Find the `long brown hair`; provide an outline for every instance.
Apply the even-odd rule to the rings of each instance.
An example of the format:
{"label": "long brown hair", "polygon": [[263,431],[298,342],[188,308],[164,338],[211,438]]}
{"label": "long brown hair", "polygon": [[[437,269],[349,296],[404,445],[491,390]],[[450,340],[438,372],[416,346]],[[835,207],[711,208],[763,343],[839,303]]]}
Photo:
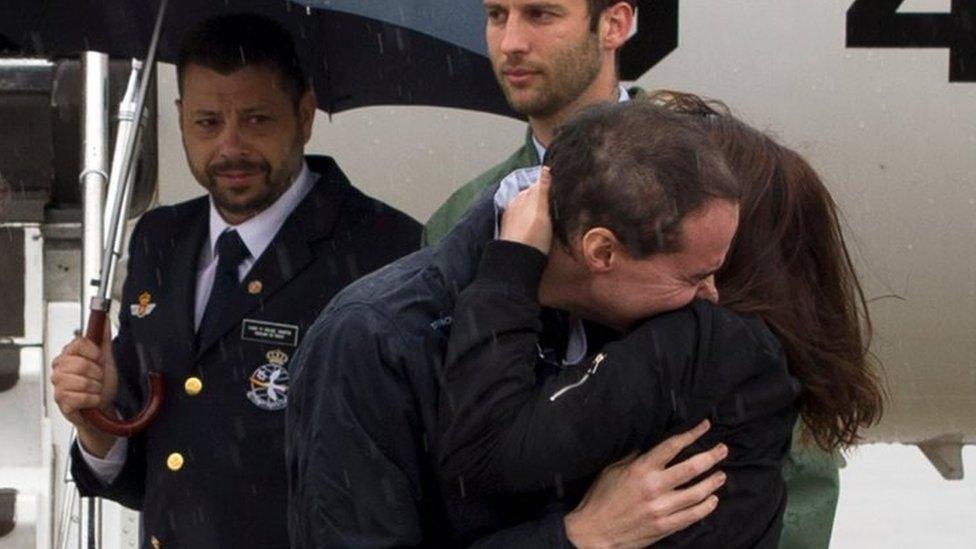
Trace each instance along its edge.
{"label": "long brown hair", "polygon": [[694,95],[668,91],[653,94],[649,100],[681,113],[696,114],[713,141],[725,153],[727,161],[742,186],[739,227],[724,267],[715,275],[721,304],[738,312],[759,315],[782,341],[791,373],[798,378],[804,389],[797,403],[808,436],[825,450],[843,449],[861,440],[860,430],[877,422],[882,415],[884,396],[878,365],[869,351],[872,327],[865,297],[843,237],[837,206],[815,170],[798,154],[732,116],[722,103],[700,99]]}

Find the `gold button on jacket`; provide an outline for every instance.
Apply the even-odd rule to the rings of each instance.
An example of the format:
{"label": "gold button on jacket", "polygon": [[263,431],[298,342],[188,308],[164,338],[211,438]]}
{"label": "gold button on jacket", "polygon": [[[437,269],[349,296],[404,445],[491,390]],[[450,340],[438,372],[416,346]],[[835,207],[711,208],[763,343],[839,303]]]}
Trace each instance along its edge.
{"label": "gold button on jacket", "polygon": [[184,387],[186,394],[190,396],[195,396],[199,394],[202,390],[203,385],[201,378],[195,377],[190,377],[185,380]]}
{"label": "gold button on jacket", "polygon": [[185,461],[183,456],[178,452],[174,452],[169,455],[166,462],[167,467],[172,471],[179,471],[183,466]]}

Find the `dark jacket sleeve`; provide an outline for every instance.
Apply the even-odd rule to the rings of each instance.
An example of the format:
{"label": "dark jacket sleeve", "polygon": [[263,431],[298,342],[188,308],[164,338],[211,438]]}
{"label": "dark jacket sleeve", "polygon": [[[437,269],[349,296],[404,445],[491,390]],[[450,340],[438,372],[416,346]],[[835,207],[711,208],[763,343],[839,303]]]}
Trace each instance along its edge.
{"label": "dark jacket sleeve", "polygon": [[289,488],[288,520],[292,547],[363,546],[373,547],[417,545],[424,539],[421,524],[421,452],[417,434],[418,419],[413,409],[409,387],[396,360],[397,334],[380,314],[366,305],[352,305],[326,312],[310,330],[292,362],[292,381],[286,418],[285,456]]}
{"label": "dark jacket sleeve", "polygon": [[609,344],[589,362],[540,378],[535,367],[535,350],[540,330],[536,292],[544,259],[541,254],[518,244],[494,241],[487,247],[475,281],[460,294],[456,307],[442,392],[441,420],[442,442],[441,463],[447,475],[462,476],[473,493],[506,493],[530,491],[588,477],[633,450],[643,450],[709,416],[715,427],[684,456],[724,441],[730,447],[730,456],[722,466],[730,479],[719,495],[721,504],[710,519],[664,541],[664,545],[737,547],[776,544],[785,496],[779,468],[790,441],[796,384],[788,374],[777,342],[763,325],[703,302],[646,322],[619,341]]}
{"label": "dark jacket sleeve", "polygon": [[[146,388],[145,368],[141,365],[136,345],[133,341],[127,304],[137,302],[137,281],[144,275],[141,271],[148,264],[146,251],[153,248],[144,241],[152,231],[148,226],[152,224],[153,215],[150,211],[138,222],[130,238],[128,253],[128,271],[124,285],[119,310],[119,330],[113,341],[112,347],[119,378],[119,391],[115,402],[117,410],[126,418],[132,417],[141,409]],[[145,491],[145,436],[141,434],[130,438],[124,466],[112,483],[105,485],[98,480],[79,451],[77,440],[71,447],[71,464],[72,476],[82,496],[96,496],[116,501],[129,508],[141,510]]]}
{"label": "dark jacket sleeve", "polygon": [[555,549],[574,549],[566,534],[563,512],[554,512],[537,521],[529,521],[491,534],[479,539],[469,546],[473,549],[536,549],[540,548]]}
{"label": "dark jacket sleeve", "polygon": [[[448,546],[441,499],[437,493],[424,493],[438,482],[429,466],[425,466],[425,435],[405,359],[412,352],[423,354],[424,349],[406,348],[389,319],[367,305],[349,305],[327,312],[306,337],[292,363],[293,378],[286,417],[285,455],[289,490],[288,519],[292,547],[357,547]],[[493,533],[474,542],[474,547],[568,547],[561,514],[554,514],[544,519]]]}

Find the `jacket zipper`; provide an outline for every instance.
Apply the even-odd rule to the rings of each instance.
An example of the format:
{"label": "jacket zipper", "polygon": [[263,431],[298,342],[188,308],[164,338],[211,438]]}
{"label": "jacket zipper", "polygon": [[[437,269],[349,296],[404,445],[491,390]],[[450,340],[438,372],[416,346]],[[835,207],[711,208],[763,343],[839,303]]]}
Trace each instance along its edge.
{"label": "jacket zipper", "polygon": [[550,402],[553,402],[567,392],[584,384],[588,380],[590,376],[596,373],[600,365],[607,355],[601,352],[594,357],[591,367],[586,371],[580,380],[564,387],[552,394],[549,398]]}

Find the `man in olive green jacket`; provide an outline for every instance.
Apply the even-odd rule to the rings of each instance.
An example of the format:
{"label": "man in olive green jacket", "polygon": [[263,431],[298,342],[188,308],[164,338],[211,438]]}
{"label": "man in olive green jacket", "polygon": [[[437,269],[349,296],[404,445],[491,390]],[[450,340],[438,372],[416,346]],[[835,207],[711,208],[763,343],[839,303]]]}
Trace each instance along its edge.
{"label": "man in olive green jacket", "polygon": [[[638,89],[625,90],[618,83],[615,54],[629,36],[635,2],[628,0],[556,0],[543,8],[528,0],[488,0],[486,35],[490,57],[501,87],[514,110],[528,117],[529,125],[524,144],[508,158],[462,186],[432,215],[425,228],[424,244],[434,244],[443,237],[482,191],[516,170],[539,165],[557,126],[584,107],[603,101],[626,100],[644,93]],[[782,470],[789,491],[780,544],[781,549],[820,548],[829,546],[839,487],[838,467],[842,460],[804,441],[798,423],[791,452]]]}

